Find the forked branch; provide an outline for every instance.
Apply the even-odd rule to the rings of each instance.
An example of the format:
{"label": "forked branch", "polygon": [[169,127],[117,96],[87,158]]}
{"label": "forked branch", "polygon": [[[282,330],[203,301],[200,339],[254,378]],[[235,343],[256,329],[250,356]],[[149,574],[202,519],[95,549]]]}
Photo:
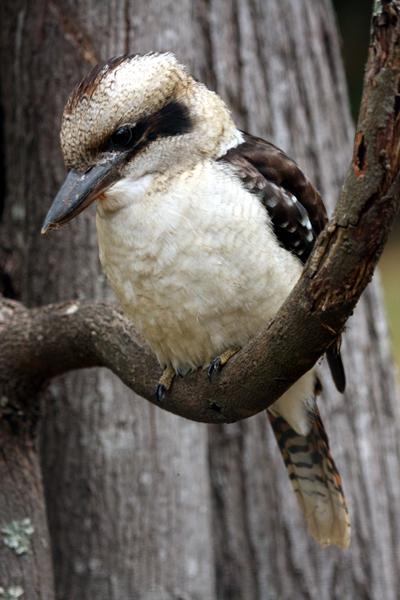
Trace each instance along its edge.
{"label": "forked branch", "polygon": [[[371,279],[399,208],[400,196],[399,160],[400,154],[400,0],[375,0],[371,41],[360,116],[356,137],[354,154],[335,213],[318,240],[299,282],[272,322],[227,364],[211,384],[202,370],[175,380],[171,392],[167,393],[163,408],[189,419],[208,422],[232,422],[255,414],[265,409],[313,365],[343,329],[361,294]],[[156,404],[154,390],[161,371],[157,361],[131,324],[116,306],[104,304],[73,303],[28,310],[18,303],[5,300],[0,305],[0,411],[9,418],[29,409],[26,401],[39,394],[44,384],[53,377],[69,370],[93,366],[107,366],[133,390]]]}

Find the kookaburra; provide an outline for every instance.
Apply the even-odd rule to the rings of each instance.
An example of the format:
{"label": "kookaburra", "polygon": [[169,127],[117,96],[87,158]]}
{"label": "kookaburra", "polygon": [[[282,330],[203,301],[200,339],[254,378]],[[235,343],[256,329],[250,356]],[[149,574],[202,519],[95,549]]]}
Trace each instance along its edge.
{"label": "kookaburra", "polygon": [[[274,316],[298,280],[317,237],[328,219],[320,196],[295,162],[273,145],[237,129],[222,98],[191,77],[170,53],[116,57],[95,67],[73,91],[62,115],[61,144],[68,175],[45,219],[42,234],[71,220],[95,200],[97,204],[96,221],[101,261],[113,289],[128,317],[150,345],[165,371],[156,392],[161,401],[174,373],[182,374],[199,367],[220,368],[230,355],[257,334]],[[314,368],[299,380],[267,410],[300,505],[315,538],[322,547],[332,543],[347,548],[350,540],[350,523],[338,473],[330,453],[326,434],[316,407],[317,376]],[[345,381],[340,355],[330,351],[328,358],[337,387],[343,392]]]}

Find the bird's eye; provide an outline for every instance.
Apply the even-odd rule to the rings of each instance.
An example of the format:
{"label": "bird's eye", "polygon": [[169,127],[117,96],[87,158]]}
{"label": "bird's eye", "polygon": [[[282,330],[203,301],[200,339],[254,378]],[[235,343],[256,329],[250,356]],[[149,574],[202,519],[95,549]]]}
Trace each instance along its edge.
{"label": "bird's eye", "polygon": [[112,135],[110,139],[112,147],[116,149],[120,149],[124,148],[128,146],[132,138],[132,129],[126,126],[119,129]]}

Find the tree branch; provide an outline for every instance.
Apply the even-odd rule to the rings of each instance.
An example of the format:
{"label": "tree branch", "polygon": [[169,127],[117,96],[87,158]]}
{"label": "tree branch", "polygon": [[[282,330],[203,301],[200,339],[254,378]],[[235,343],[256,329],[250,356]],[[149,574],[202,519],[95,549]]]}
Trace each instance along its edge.
{"label": "tree branch", "polygon": [[[384,247],[399,207],[400,195],[399,157],[400,153],[400,0],[376,0],[374,9],[372,35],[354,154],[335,213],[320,237],[297,285],[272,322],[228,363],[210,385],[203,370],[175,379],[171,392],[167,393],[163,408],[190,419],[207,422],[231,422],[251,416],[265,409],[313,365],[340,333],[372,275]],[[37,395],[47,380],[68,370],[94,366],[106,366],[119,376],[123,382],[140,395],[155,403],[154,392],[161,370],[154,356],[119,308],[108,304],[71,303],[28,310],[18,303],[5,300],[0,305],[0,330],[2,341],[0,360],[0,410],[10,418],[28,410],[25,399]]]}

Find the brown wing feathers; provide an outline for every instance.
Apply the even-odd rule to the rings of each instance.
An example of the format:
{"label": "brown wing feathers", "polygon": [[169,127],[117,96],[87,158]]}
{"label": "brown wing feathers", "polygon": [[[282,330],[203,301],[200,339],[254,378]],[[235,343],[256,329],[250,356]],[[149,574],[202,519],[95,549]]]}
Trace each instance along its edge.
{"label": "brown wing feathers", "polygon": [[307,260],[317,237],[324,227],[327,221],[327,216],[324,205],[318,193],[295,162],[275,146],[259,138],[244,133],[244,142],[238,146],[229,150],[220,160],[229,164],[240,178],[249,191],[256,194],[264,205],[271,219],[277,238],[286,249],[295,253],[303,262]]}
{"label": "brown wing feathers", "polygon": [[[274,145],[247,133],[243,133],[244,142],[236,147],[231,149],[219,160],[229,165],[249,191],[257,195],[269,214],[278,241],[289,251],[297,255],[304,264],[311,252],[318,236],[327,223],[327,214],[321,198],[317,191],[295,162]],[[336,387],[342,393],[345,388],[345,375],[340,353],[334,351],[331,346],[327,351],[328,361]]]}

